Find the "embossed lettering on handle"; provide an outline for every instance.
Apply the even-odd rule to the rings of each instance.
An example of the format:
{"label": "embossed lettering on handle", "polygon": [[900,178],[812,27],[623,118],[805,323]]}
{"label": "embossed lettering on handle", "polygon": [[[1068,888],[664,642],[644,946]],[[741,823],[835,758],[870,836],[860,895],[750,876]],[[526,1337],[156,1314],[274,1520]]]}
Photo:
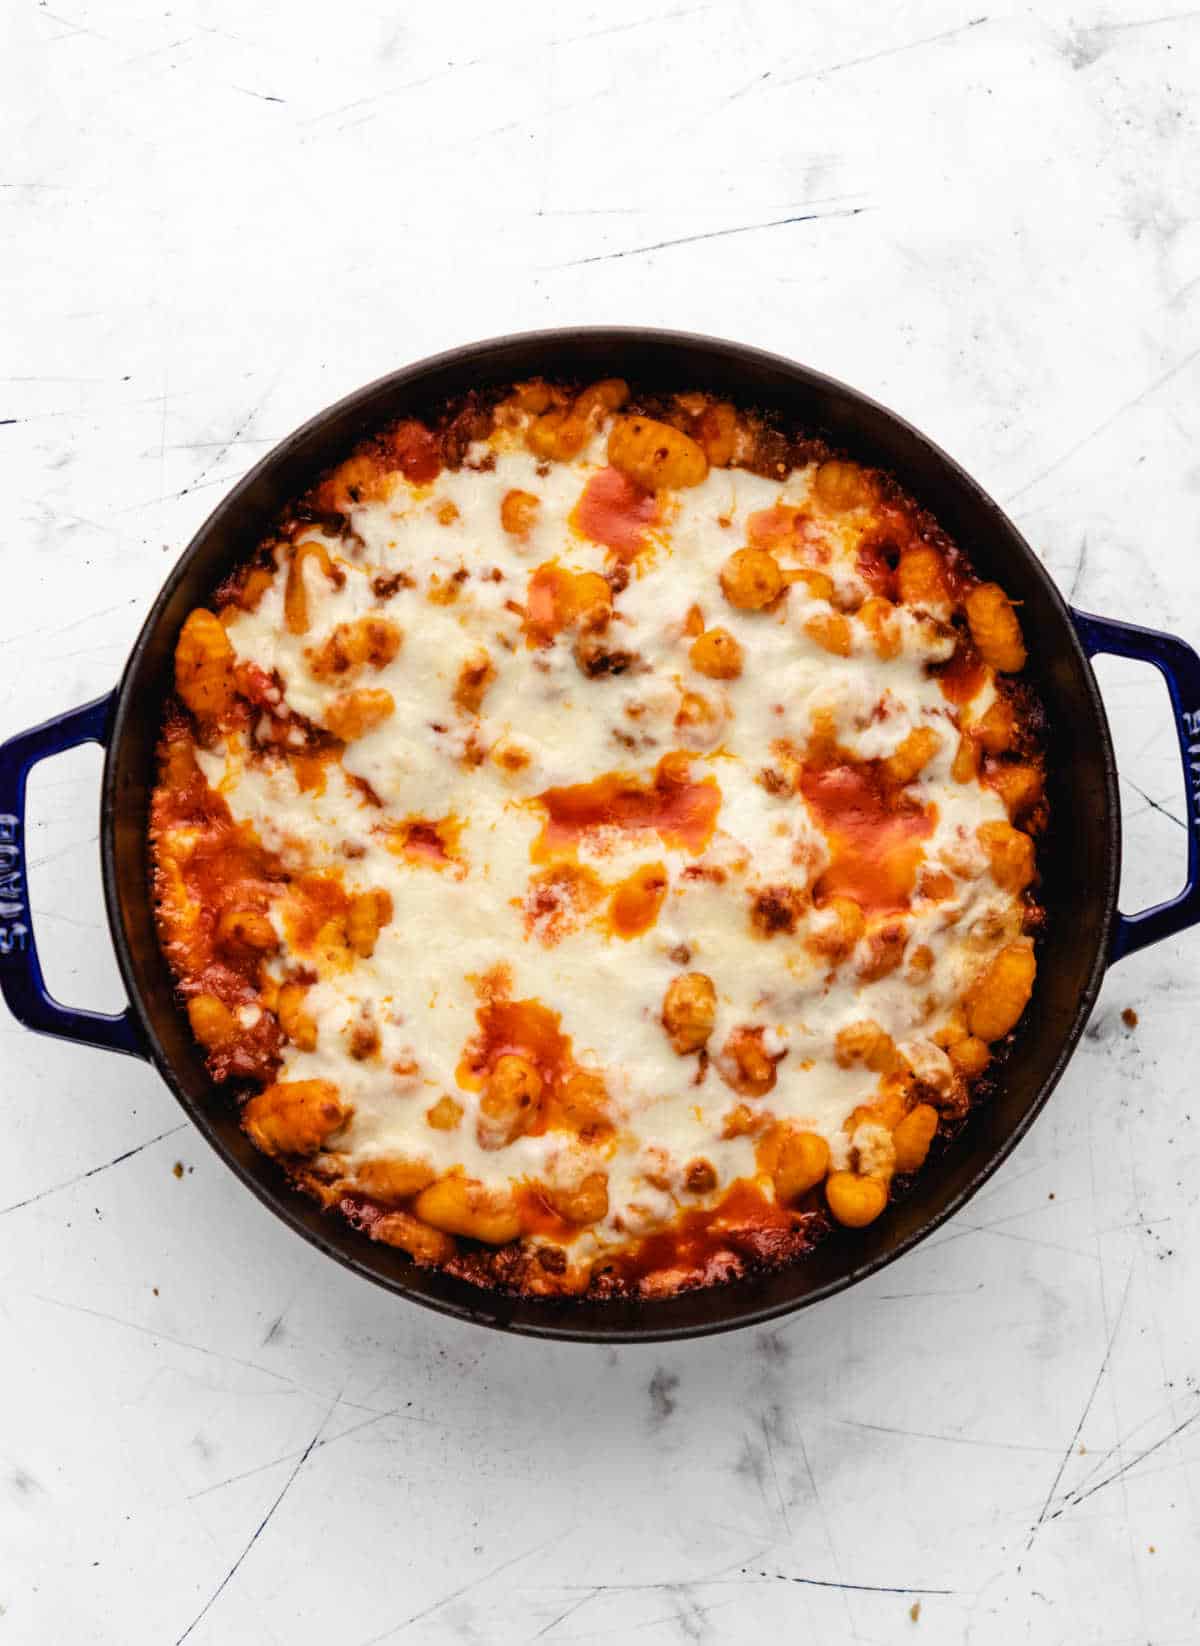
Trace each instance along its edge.
{"label": "embossed lettering on handle", "polygon": [[0,815],[0,956],[24,952],[29,934],[27,900],[25,895],[20,820],[14,814],[4,813]]}
{"label": "embossed lettering on handle", "polygon": [[1184,744],[1186,761],[1190,776],[1189,791],[1191,824],[1195,828],[1200,828],[1200,709],[1190,710],[1184,709],[1181,716],[1187,740]]}

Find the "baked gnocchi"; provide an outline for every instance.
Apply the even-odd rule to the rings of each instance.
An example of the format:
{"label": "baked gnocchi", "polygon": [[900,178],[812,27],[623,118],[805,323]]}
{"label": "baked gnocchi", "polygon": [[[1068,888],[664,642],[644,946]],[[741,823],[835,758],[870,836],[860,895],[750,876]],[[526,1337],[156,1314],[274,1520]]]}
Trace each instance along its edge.
{"label": "baked gnocchi", "polygon": [[378,431],[295,502],[254,556],[181,626],[150,833],[160,932],[195,1039],[215,1080],[231,1083],[248,1137],[302,1188],[371,1238],[479,1284],[538,1294],[659,1296],[799,1259],[834,1224],[852,1232],[873,1223],[983,1091],[1037,987],[1038,841],[1048,821],[1040,709],[1028,685],[1020,610],[886,474],[703,393],[649,395],[615,377],[588,386],[532,381]]}

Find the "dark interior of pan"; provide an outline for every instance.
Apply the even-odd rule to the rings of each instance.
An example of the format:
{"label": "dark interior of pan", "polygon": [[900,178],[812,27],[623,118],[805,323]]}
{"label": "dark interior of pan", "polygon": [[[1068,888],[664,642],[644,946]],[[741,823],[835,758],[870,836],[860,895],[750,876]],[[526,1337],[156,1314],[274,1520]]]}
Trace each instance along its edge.
{"label": "dark interior of pan", "polygon": [[[207,521],[179,563],[144,627],[124,677],[102,795],[102,846],[109,911],[124,977],[161,1069],[188,1112],[230,1166],[286,1222],[332,1256],[392,1290],[459,1317],[533,1334],[616,1341],[683,1336],[753,1323],[813,1301],[867,1275],[914,1244],[964,1201],[1003,1158],[1045,1100],[1081,1032],[1104,972],[1119,869],[1119,815],[1110,739],[1096,686],[1060,596],[1012,525],[956,464],[892,414],[844,386],[777,357],[723,342],[680,334],[609,329],[529,334],[466,347],[381,379],[312,420],[257,466]],[[373,1244],[290,1188],[277,1168],[249,1145],[237,1125],[234,1104],[206,1076],[156,940],[146,864],[147,804],[161,704],[170,684],[172,649],[183,618],[257,543],[281,508],[375,424],[401,414],[432,414],[448,396],[537,374],[587,380],[619,375],[647,388],[700,389],[776,412],[791,425],[823,433],[850,455],[889,468],[970,555],[981,574],[1001,581],[1020,608],[1034,678],[1052,726],[1049,765],[1053,827],[1042,858],[1049,919],[1035,995],[995,1092],[907,1195],[865,1232],[834,1231],[807,1260],[790,1268],[661,1302],[550,1303],[483,1292],[439,1272],[418,1269],[400,1251]]]}

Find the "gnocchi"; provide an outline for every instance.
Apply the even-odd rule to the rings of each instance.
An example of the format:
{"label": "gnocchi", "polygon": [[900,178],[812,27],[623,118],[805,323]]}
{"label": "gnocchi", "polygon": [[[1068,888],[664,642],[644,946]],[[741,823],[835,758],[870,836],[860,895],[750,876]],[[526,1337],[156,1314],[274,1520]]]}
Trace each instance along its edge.
{"label": "gnocchi", "polygon": [[608,456],[610,464],[647,491],[688,488],[700,485],[708,471],[708,461],[703,448],[687,435],[671,425],[640,416],[628,416],[617,419],[608,440]]}

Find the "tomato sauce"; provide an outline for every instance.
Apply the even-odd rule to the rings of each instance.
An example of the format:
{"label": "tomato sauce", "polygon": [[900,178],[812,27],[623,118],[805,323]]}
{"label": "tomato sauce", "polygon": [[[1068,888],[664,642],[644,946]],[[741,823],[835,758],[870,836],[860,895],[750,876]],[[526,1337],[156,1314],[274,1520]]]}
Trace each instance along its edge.
{"label": "tomato sauce", "polygon": [[777,503],[768,508],[756,511],[747,518],[747,542],[750,547],[772,551],[796,546],[798,536],[807,517],[804,511],[794,506],[783,503]]}
{"label": "tomato sauce", "polygon": [[[170,855],[191,911],[164,933],[176,970],[185,976],[185,995],[212,994],[230,1008],[257,1003],[261,955],[240,944],[216,944],[216,930],[221,914],[228,909],[262,913],[287,876],[278,859],[264,848],[249,824],[235,824],[224,797],[210,787],[193,758],[187,731],[168,722],[161,783],[153,798],[152,831],[163,837],[179,825],[195,832],[188,849]],[[206,1055],[213,1078],[271,1078],[278,1063],[280,1035],[276,1018],[260,1011],[254,1024],[239,1028],[234,1038]],[[156,888],[169,906],[174,905],[181,888],[161,864],[156,870]]]}
{"label": "tomato sauce", "polygon": [[485,1001],[476,1011],[479,1031],[466,1046],[456,1073],[457,1082],[466,1089],[481,1089],[500,1057],[516,1054],[531,1063],[542,1078],[545,1098],[551,1098],[562,1090],[575,1069],[571,1039],[561,1031],[561,1016],[535,999],[513,1000],[505,998],[492,998]]}
{"label": "tomato sauce", "polygon": [[271,711],[278,711],[283,703],[283,690],[279,681],[252,662],[242,661],[235,666],[235,677],[238,693],[256,706]]}
{"label": "tomato sauce", "polygon": [[[176,859],[187,896],[200,909],[187,970],[201,971],[213,958],[215,926],[220,915],[227,907],[262,913],[287,875],[277,857],[263,847],[251,825],[235,823],[225,798],[209,786],[186,745],[175,743],[162,787],[154,795],[154,830],[166,832],[180,825],[196,832],[189,851]],[[226,971],[256,978],[258,961],[252,954],[222,956]]]}
{"label": "tomato sauce", "polygon": [[599,877],[587,866],[568,862],[554,864],[531,878],[527,895],[523,903],[525,928],[527,936],[536,936],[545,946],[553,946],[572,929],[604,898],[604,887]]}
{"label": "tomato sauce", "polygon": [[300,791],[318,797],[325,793],[327,785],[327,766],[340,758],[340,749],[335,746],[327,746],[316,750],[293,755],[290,762],[297,786]]}
{"label": "tomato sauce", "polygon": [[441,819],[410,818],[382,826],[376,831],[384,836],[388,852],[421,866],[443,868],[456,859],[462,824],[457,818],[449,816]]}
{"label": "tomato sauce", "polygon": [[408,480],[415,484],[429,483],[439,475],[442,465],[442,455],[438,440],[420,421],[407,420],[397,425],[390,435],[389,444],[396,461]]}
{"label": "tomato sauce", "polygon": [[820,769],[804,768],[799,777],[800,790],[823,830],[832,859],[814,887],[814,900],[819,904],[839,895],[851,898],[869,913],[893,913],[909,906],[923,852],[922,842],[931,834],[936,820],[936,808],[924,807],[910,797],[889,790],[874,764],[841,764]]}
{"label": "tomato sauce", "polygon": [[589,479],[572,515],[572,522],[584,536],[612,550],[623,560],[632,560],[645,545],[647,530],[657,519],[658,507],[654,494],[643,489],[617,469],[609,467],[598,472]]}
{"label": "tomato sauce", "polygon": [[349,905],[349,898],[340,879],[328,874],[307,874],[294,878],[283,911],[283,919],[289,943],[295,949],[302,952],[312,950],[322,929],[331,921],[344,915]]}
{"label": "tomato sauce", "polygon": [[558,633],[587,611],[607,607],[611,600],[608,585],[597,572],[576,573],[551,562],[538,567],[530,577],[526,595],[524,632],[530,646],[547,646]]}
{"label": "tomato sauce", "polygon": [[610,919],[613,931],[620,938],[628,940],[649,930],[656,922],[668,889],[668,877],[665,865],[657,863],[641,866],[616,887],[610,906]]}
{"label": "tomato sauce", "polygon": [[723,1271],[734,1273],[746,1257],[762,1262],[797,1255],[810,1241],[793,1214],[776,1203],[757,1183],[749,1179],[737,1179],[715,1206],[682,1212],[669,1227],[647,1236],[633,1248],[612,1258],[609,1273],[628,1286],[660,1274],[673,1281],[723,1278]]}
{"label": "tomato sauce", "polygon": [[567,604],[566,595],[571,574],[558,566],[547,564],[537,568],[530,578],[526,595],[524,631],[531,644],[545,644],[563,627],[568,618],[564,615]]}
{"label": "tomato sauce", "polygon": [[900,556],[900,547],[888,539],[872,537],[864,540],[857,551],[856,566],[859,573],[875,595],[894,601],[897,595],[896,570]]}
{"label": "tomato sauce", "polygon": [[560,1215],[551,1204],[544,1191],[534,1184],[525,1183],[516,1187],[514,1194],[520,1213],[522,1233],[526,1235],[539,1235],[565,1244],[576,1238],[580,1232],[579,1228]]}
{"label": "tomato sauce", "polygon": [[987,678],[987,668],[970,639],[963,635],[954,656],[943,664],[934,664],[929,667],[929,674],[938,680],[943,696],[949,701],[958,705],[969,703],[979,692]]}
{"label": "tomato sauce", "polygon": [[722,798],[719,786],[713,777],[693,782],[681,757],[667,755],[659,762],[651,784],[621,773],[609,773],[584,783],[546,790],[537,798],[546,810],[547,821],[534,852],[543,855],[572,846],[590,831],[608,827],[630,832],[655,832],[664,843],[697,854],[705,848],[714,830]]}

